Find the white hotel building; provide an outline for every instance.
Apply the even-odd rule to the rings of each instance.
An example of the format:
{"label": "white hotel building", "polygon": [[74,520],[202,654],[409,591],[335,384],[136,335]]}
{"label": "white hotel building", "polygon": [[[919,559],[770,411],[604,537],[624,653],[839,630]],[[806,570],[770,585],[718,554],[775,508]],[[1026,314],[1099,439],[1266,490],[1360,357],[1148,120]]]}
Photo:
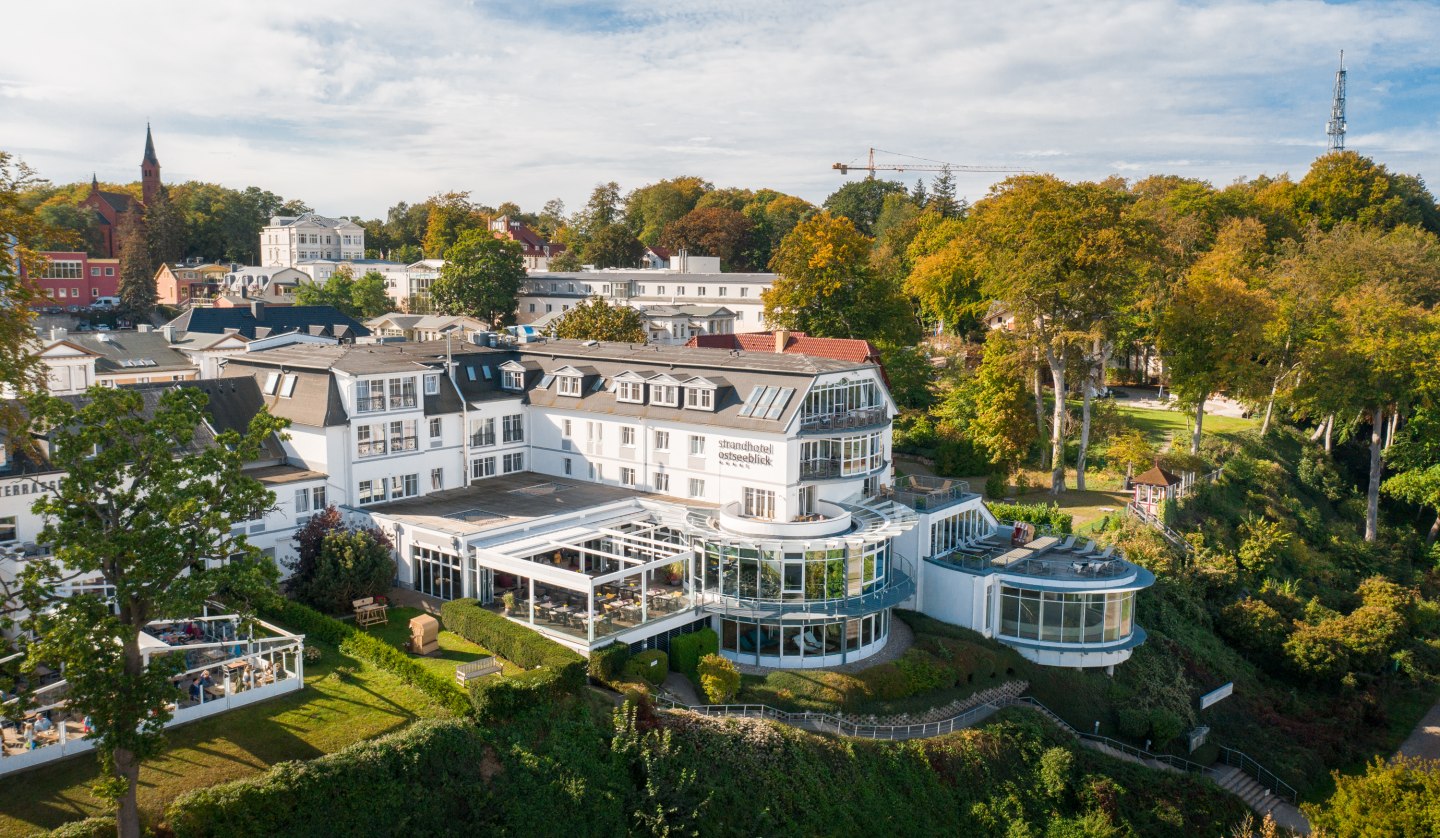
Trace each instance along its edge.
{"label": "white hotel building", "polygon": [[[442,599],[473,597],[581,652],[615,642],[666,649],[671,636],[708,626],[720,633],[722,653],[742,663],[795,668],[825,667],[863,659],[886,646],[893,607],[913,608],[1005,642],[1041,664],[1112,667],[1145,638],[1133,619],[1134,593],[1154,582],[1148,571],[1084,544],[1041,538],[1020,546],[963,482],[891,476],[891,420],[896,410],[876,365],[786,354],[564,341],[492,346],[437,343],[279,346],[230,356],[216,385],[219,393],[256,391],[269,410],[292,421],[272,482],[278,507],[266,520],[243,525],[282,559],[289,533],[325,501],[339,504],[351,520],[387,529],[395,542],[399,585]],[[0,540],[25,541],[37,524],[0,505]]]}

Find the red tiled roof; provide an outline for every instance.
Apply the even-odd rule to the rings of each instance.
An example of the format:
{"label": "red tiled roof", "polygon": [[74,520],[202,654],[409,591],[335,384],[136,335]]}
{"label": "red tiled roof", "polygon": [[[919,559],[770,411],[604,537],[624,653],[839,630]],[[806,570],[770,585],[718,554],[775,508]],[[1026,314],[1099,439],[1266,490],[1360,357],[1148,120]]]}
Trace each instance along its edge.
{"label": "red tiled roof", "polygon": [[553,256],[562,252],[566,249],[564,245],[555,243],[549,243],[524,224],[506,219],[506,231],[496,231],[497,236],[507,236],[511,240],[521,244],[524,254],[528,256],[543,256],[548,254],[545,248],[549,248],[548,255]]}
{"label": "red tiled roof", "polygon": [[650,247],[647,249],[661,259],[669,260],[673,254],[669,248],[656,245]]}
{"label": "red tiled roof", "polygon": [[[877,348],[868,341],[857,339],[839,339],[812,337],[800,332],[790,332],[784,348],[786,354],[800,354],[827,358],[855,363],[880,363],[880,354]],[[775,336],[773,332],[749,333],[700,335],[690,338],[687,346],[730,349],[739,349],[750,352],[775,353]]]}

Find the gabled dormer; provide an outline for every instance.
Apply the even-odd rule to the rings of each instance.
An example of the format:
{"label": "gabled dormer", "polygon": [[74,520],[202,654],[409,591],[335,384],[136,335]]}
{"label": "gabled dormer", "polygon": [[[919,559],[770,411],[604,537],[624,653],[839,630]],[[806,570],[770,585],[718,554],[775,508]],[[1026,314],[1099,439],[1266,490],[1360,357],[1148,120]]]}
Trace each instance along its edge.
{"label": "gabled dormer", "polygon": [[653,377],[648,381],[649,391],[649,403],[654,406],[669,407],[680,407],[680,381],[669,374],[662,374]]}
{"label": "gabled dormer", "polygon": [[685,381],[683,386],[686,409],[714,411],[722,388],[728,386],[728,382],[719,377],[707,377],[695,376]]}
{"label": "gabled dormer", "polygon": [[524,361],[509,360],[498,366],[501,378],[500,385],[502,389],[513,392],[524,392],[532,376],[540,371],[541,367],[537,362],[528,360]]}
{"label": "gabled dormer", "polygon": [[614,377],[616,398],[621,403],[645,404],[646,385],[651,376],[628,370]]}

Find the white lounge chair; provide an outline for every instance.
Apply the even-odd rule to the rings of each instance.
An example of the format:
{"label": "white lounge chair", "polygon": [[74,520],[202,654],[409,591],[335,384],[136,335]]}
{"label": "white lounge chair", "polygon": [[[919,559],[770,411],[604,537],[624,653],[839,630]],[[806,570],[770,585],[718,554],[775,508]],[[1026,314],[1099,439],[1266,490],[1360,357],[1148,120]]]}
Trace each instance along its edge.
{"label": "white lounge chair", "polygon": [[1077,539],[1077,537],[1072,535],[1056,548],[1059,551],[1069,551],[1073,546]]}

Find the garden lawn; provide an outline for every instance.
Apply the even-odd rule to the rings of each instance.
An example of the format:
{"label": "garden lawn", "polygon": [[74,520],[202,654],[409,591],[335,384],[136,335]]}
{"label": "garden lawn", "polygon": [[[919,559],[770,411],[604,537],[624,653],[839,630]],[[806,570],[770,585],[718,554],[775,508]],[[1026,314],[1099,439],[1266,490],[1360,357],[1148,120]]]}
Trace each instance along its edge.
{"label": "garden lawn", "polygon": [[[426,657],[409,655],[423,666],[444,677],[454,678],[455,666],[492,655],[490,651],[452,632],[443,629],[438,633],[439,650],[437,654]],[[426,612],[412,607],[391,607],[388,612],[389,624],[373,626],[362,630],[408,653],[409,620]],[[511,662],[501,659],[505,675],[517,674],[523,670]]]}
{"label": "garden lawn", "polygon": [[[341,654],[330,644],[306,641],[322,650],[321,661],[306,664],[305,690],[171,729],[166,751],[143,765],[139,797],[142,815],[151,825],[170,801],[186,791],[257,774],[281,761],[310,759],[404,727],[419,718],[447,715],[422,693],[393,676]],[[28,835],[72,820],[102,813],[103,805],[88,788],[100,774],[95,756],[85,755],[0,779],[0,838]]]}
{"label": "garden lawn", "polygon": [[[1063,510],[1074,516],[1073,529],[1077,534],[1106,516],[1122,514],[1131,495],[1117,491],[1081,491],[1071,488],[1057,496],[1044,489],[1035,490],[1017,497],[1019,503],[1046,505],[1056,504]],[[1073,485],[1073,473],[1068,475],[1069,482]],[[1088,479],[1098,475],[1087,475]]]}
{"label": "garden lawn", "polygon": [[[1178,447],[1188,451],[1188,437],[1191,432],[1191,415],[1187,412],[1141,408],[1128,406],[1121,400],[1115,406],[1117,411],[1146,434],[1151,444],[1159,448],[1173,437],[1178,441]],[[1203,434],[1225,434],[1260,426],[1260,419],[1219,416],[1207,414],[1204,420]]]}

